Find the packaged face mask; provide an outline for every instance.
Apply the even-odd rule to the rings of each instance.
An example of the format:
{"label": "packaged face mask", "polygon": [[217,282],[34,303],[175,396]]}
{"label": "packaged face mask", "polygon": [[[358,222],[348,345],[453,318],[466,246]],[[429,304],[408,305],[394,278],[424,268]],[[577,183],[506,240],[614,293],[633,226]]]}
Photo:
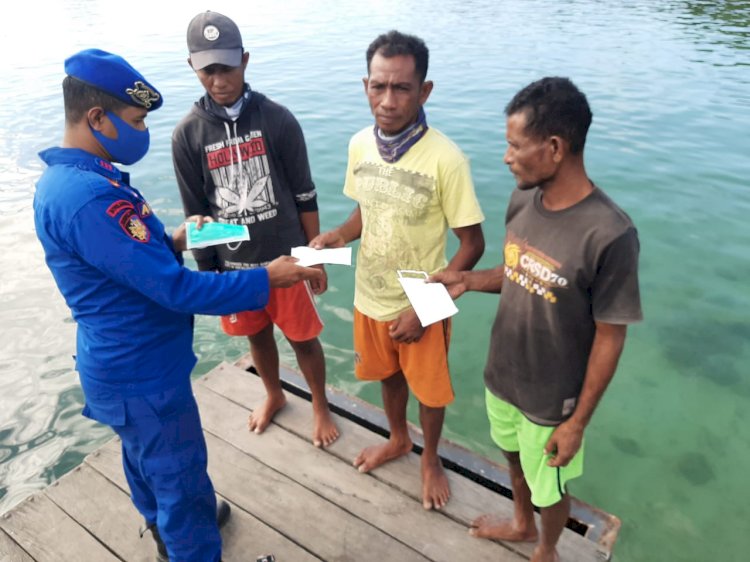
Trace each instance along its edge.
{"label": "packaged face mask", "polygon": [[214,222],[204,223],[200,230],[196,229],[196,224],[192,222],[186,222],[187,236],[187,248],[190,249],[202,248],[225,243],[238,242],[250,240],[248,228],[244,225],[238,225]]}

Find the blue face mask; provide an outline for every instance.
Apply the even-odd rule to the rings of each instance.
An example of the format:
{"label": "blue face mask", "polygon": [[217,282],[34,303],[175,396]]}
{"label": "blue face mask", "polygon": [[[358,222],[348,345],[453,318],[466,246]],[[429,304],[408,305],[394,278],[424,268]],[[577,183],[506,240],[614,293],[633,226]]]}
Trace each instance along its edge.
{"label": "blue face mask", "polygon": [[112,158],[113,161],[118,162],[124,165],[130,165],[140,160],[147,153],[150,142],[150,135],[148,129],[141,131],[131,126],[111,112],[106,112],[106,114],[112,122],[116,130],[118,135],[117,139],[112,139],[106,136],[90,127],[92,132],[95,137]]}

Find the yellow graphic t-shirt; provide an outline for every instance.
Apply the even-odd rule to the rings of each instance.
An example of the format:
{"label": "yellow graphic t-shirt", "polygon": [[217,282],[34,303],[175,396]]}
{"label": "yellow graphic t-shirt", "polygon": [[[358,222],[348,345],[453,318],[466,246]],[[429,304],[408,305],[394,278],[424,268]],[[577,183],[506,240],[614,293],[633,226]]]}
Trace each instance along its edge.
{"label": "yellow graphic t-shirt", "polygon": [[445,253],[447,229],[464,227],[480,223],[484,218],[475,194],[468,159],[452,141],[432,127],[398,162],[390,164],[382,160],[378,152],[372,126],[357,133],[351,140],[344,193],[359,204],[362,216],[362,232],[356,267],[355,306],[362,313],[378,321],[392,320],[410,305],[398,281],[397,269],[421,270],[431,274],[447,266]]}

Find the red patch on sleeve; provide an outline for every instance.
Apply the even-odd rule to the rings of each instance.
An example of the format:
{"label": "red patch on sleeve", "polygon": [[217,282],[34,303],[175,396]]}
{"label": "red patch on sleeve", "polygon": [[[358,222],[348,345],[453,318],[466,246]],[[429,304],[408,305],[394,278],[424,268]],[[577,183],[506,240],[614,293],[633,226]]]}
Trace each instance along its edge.
{"label": "red patch on sleeve", "polygon": [[107,210],[107,214],[111,217],[114,217],[124,209],[132,209],[134,208],[132,203],[126,200],[118,200],[110,205]]}

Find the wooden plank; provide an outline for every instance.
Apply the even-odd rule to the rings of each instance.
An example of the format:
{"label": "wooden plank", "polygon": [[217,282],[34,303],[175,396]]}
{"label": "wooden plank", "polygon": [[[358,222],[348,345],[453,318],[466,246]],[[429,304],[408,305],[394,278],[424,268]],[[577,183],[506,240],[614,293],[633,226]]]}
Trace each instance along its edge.
{"label": "wooden plank", "polygon": [[232,514],[229,520],[221,532],[223,541],[222,552],[222,561],[227,562],[254,562],[260,555],[274,554],[279,562],[287,561],[316,562],[320,560],[280,533],[244,510],[235,504],[232,504]]}
{"label": "wooden plank", "polygon": [[[509,499],[451,471],[447,471],[453,496],[443,512],[467,527],[474,518],[483,513],[491,513],[510,518],[513,513],[513,505]],[[204,385],[228,399],[252,406],[260,404],[266,393],[258,377],[227,363],[222,363],[198,381],[196,385]],[[421,503],[420,456],[412,453],[406,456],[382,466],[370,473],[376,478],[398,489],[416,501]],[[363,447],[384,442],[384,438],[340,416],[334,416],[343,434],[327,451],[348,463],[352,462]],[[313,419],[309,402],[287,392],[288,404],[275,418],[275,423],[307,440]],[[597,551],[596,544],[566,528],[558,545],[559,552],[563,560],[576,560],[582,562],[599,562],[602,557]],[[527,557],[531,556],[534,544],[506,542],[504,546]]]}
{"label": "wooden plank", "polygon": [[125,492],[129,494],[129,487],[126,480],[123,467],[121,453],[121,442],[117,436],[95,451],[90,454],[84,459],[84,463],[95,469]]}
{"label": "wooden plank", "polygon": [[[490,541],[477,541],[469,536],[465,527],[437,512],[424,510],[419,502],[412,500],[390,486],[368,475],[361,474],[351,466],[323,450],[312,446],[308,439],[294,436],[279,426],[271,425],[261,437],[251,433],[246,428],[248,410],[213,392],[201,384],[195,384],[194,389],[200,407],[204,430],[219,436],[238,449],[281,472],[391,536],[408,545],[431,560],[448,562],[467,558],[468,553],[477,560],[516,561],[520,558],[501,545]],[[341,560],[383,560],[382,555],[376,556],[373,551],[381,541],[372,536],[359,543],[362,551],[357,557],[345,556]],[[290,403],[284,410],[287,417],[309,410],[309,404]],[[309,514],[319,512],[304,508],[309,525]],[[219,457],[224,460],[228,453],[222,452]],[[402,560],[398,556],[384,559]],[[319,518],[328,518],[328,513]]]}
{"label": "wooden plank", "polygon": [[34,562],[32,558],[6,533],[0,528],[0,559],[4,562]]}
{"label": "wooden plank", "polygon": [[[252,513],[295,542],[322,559],[328,561],[400,560],[426,562],[421,555],[357,518],[281,472],[273,469],[251,457],[247,453],[210,434],[207,437],[211,478],[217,490]],[[288,443],[281,443],[280,447],[287,447]],[[206,409],[202,405],[202,416]]]}
{"label": "wooden plank", "polygon": [[[290,560],[305,562],[311,562],[318,559],[287,538],[244,510],[239,504],[230,502],[232,506],[232,515],[222,531],[223,547],[222,557],[225,562],[243,562],[256,559],[258,555],[274,553],[279,561]],[[122,470],[119,440],[114,439],[87,457],[85,462],[110,479],[116,482],[123,490],[127,490],[127,484]],[[248,488],[248,482],[254,482],[254,476],[244,475],[238,486],[243,489]],[[135,508],[131,505],[132,512],[137,513]],[[252,488],[247,493],[252,495]],[[212,479],[215,485],[217,479]],[[215,453],[209,453],[210,457]]]}
{"label": "wooden plank", "polygon": [[149,532],[140,539],[139,529],[143,522],[142,518],[133,505],[128,494],[85,462],[45,490],[47,496],[123,560],[143,562],[152,562],[156,552],[156,546]]}
{"label": "wooden plank", "polygon": [[59,562],[63,560],[67,562],[111,562],[120,560],[103,546],[83,528],[72,519],[49,498],[41,493],[30,497],[0,519],[0,527],[37,562]]}

